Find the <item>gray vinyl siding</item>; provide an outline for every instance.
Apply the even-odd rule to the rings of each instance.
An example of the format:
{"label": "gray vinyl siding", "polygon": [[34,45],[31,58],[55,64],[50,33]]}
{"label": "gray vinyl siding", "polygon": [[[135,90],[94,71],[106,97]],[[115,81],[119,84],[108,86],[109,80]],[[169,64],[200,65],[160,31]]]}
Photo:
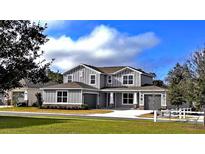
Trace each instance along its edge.
{"label": "gray vinyl siding", "polygon": [[149,84],[153,84],[153,78],[142,74],[141,77],[141,85]]}
{"label": "gray vinyl siding", "polygon": [[106,93],[100,93],[99,97],[100,99],[99,100],[99,104],[101,108],[102,106],[102,108],[106,107]]}
{"label": "gray vinyl siding", "polygon": [[[74,104],[77,103],[82,103],[81,90],[62,90],[64,91],[68,91],[68,103],[67,101],[68,105],[70,103]],[[44,104],[45,103],[51,103],[49,104],[56,103],[57,105],[57,91],[62,91],[60,90],[44,90],[43,95]]]}
{"label": "gray vinyl siding", "polygon": [[100,88],[106,87],[107,77],[106,75],[102,74],[100,76]]}
{"label": "gray vinyl siding", "polygon": [[[64,83],[67,83],[68,75],[73,75],[73,81],[77,82],[81,82],[86,84],[89,85],[90,85],[89,81],[90,81],[90,74],[95,74],[96,76],[96,83],[95,85],[91,85],[92,86],[99,89],[100,87],[100,74],[95,71],[82,66],[80,66],[78,67],[66,74],[65,74],[63,78],[64,78]],[[83,77],[80,77],[80,71],[83,71],[84,72]]]}
{"label": "gray vinyl siding", "polygon": [[140,73],[135,71],[133,71],[129,69],[125,69],[125,70],[118,73],[114,75],[112,75],[112,84],[107,84],[107,82],[106,82],[107,80],[105,80],[106,84],[105,82],[106,87],[115,87],[124,86],[122,83],[122,76],[125,75],[130,74],[134,75],[134,84],[132,85],[126,85],[129,86],[141,86],[140,77]]}

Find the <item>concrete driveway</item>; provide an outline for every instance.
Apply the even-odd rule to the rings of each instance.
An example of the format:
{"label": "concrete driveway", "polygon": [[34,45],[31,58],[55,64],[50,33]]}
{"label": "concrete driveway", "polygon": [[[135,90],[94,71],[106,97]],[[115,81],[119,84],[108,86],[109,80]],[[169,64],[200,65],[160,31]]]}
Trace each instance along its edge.
{"label": "concrete driveway", "polygon": [[112,110],[114,111],[110,113],[96,114],[67,114],[55,113],[51,113],[33,112],[24,112],[6,111],[0,111],[0,116],[66,116],[64,117],[72,116],[89,117],[96,117],[113,118],[118,118],[135,119],[140,119],[136,117],[145,114],[147,114],[153,112],[152,110],[136,110],[132,109],[134,110]]}
{"label": "concrete driveway", "polygon": [[114,111],[110,113],[100,114],[91,114],[87,116],[103,117],[107,117],[120,118],[138,118],[136,117],[144,114],[152,113],[154,111],[152,110],[136,110],[132,109],[134,110],[112,110]]}

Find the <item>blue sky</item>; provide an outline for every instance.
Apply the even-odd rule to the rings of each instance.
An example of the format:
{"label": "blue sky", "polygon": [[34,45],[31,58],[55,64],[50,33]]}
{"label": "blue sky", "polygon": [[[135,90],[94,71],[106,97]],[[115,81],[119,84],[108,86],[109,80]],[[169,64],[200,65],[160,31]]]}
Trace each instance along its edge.
{"label": "blue sky", "polygon": [[[102,21],[48,21],[48,28],[45,32],[51,40],[49,44],[45,46],[46,57],[47,59],[52,58],[56,58],[56,62],[53,63],[52,69],[61,71],[62,72],[80,63],[85,63],[108,66],[109,65],[130,65],[141,68],[149,72],[154,72],[157,74],[157,78],[163,80],[166,76],[169,70],[178,62],[182,63],[187,59],[194,50],[204,45],[205,41],[205,21],[115,21],[109,20],[105,21],[101,20]],[[102,37],[102,40],[98,39]]]}

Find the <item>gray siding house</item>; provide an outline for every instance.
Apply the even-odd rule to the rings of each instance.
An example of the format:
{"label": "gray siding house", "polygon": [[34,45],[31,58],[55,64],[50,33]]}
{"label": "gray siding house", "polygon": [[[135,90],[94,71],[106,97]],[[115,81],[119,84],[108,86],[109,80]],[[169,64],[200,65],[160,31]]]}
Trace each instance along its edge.
{"label": "gray siding house", "polygon": [[[32,106],[37,101],[36,94],[37,93],[41,92],[40,88],[44,87],[43,86],[55,85],[58,83],[50,81],[46,83],[41,83],[35,84],[31,82],[27,79],[23,79],[19,82],[22,84],[22,87],[12,89],[4,93],[8,94],[6,95],[0,92],[0,105],[12,105],[17,103],[21,103],[23,102],[27,103],[28,106]],[[9,100],[11,104],[8,104],[8,100]]]}
{"label": "gray siding house", "polygon": [[136,108],[148,110],[158,109],[167,107],[166,98],[166,89],[164,88],[155,86],[152,84],[153,80],[153,75],[142,70],[127,66],[102,67],[98,67],[92,66],[85,64],[80,64],[64,73],[64,83],[62,84],[54,85],[41,88],[43,92],[43,98],[44,102],[43,105],[61,105],[72,106],[86,104],[91,108],[120,108],[118,109]]}

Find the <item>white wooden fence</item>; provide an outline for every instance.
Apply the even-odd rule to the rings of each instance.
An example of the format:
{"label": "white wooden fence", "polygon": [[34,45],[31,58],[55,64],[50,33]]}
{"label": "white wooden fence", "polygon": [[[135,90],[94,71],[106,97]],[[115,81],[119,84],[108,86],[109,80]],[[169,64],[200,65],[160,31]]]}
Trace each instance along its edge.
{"label": "white wooden fence", "polygon": [[191,108],[181,108],[177,110],[166,110],[156,111],[155,109],[154,114],[154,122],[167,120],[170,121],[178,121],[191,122],[195,122],[195,123],[199,122],[203,122],[204,125],[205,123],[205,112],[196,112],[191,110]]}

